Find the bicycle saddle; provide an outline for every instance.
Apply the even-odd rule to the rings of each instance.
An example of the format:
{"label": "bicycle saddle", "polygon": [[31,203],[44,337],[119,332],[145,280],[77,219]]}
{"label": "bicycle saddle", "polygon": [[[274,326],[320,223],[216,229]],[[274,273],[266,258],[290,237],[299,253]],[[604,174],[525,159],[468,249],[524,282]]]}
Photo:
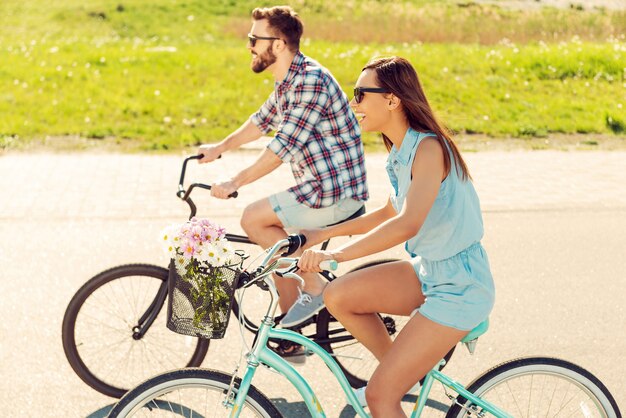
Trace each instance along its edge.
{"label": "bicycle saddle", "polygon": [[489,318],[482,322],[470,331],[461,341],[468,349],[471,355],[474,353],[478,337],[482,335],[488,330],[489,326]]}

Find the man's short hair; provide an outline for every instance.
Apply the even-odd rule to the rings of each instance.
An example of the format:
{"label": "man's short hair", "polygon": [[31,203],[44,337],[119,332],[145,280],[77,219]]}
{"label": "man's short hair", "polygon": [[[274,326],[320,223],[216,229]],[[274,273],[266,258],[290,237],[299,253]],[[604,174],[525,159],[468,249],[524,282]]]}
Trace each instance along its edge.
{"label": "man's short hair", "polygon": [[299,50],[300,39],[303,32],[303,25],[301,20],[297,13],[289,6],[273,6],[275,7],[255,8],[252,12],[252,16],[254,20],[268,20],[269,26],[275,36],[279,37],[285,41],[289,49],[294,52]]}

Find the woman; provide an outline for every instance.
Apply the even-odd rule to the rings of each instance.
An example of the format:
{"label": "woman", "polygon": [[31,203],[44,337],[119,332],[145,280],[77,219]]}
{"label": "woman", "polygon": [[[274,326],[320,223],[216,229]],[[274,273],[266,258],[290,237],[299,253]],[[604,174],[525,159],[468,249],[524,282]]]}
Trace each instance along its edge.
{"label": "woman", "polygon": [[[343,262],[383,251],[403,242],[412,259],[380,265],[346,275],[328,285],[324,292],[324,301],[329,311],[362,343],[373,353],[380,362],[365,391],[366,401],[374,417],[404,417],[400,402],[405,393],[433,367],[470,330],[486,319],[493,306],[494,287],[486,253],[480,243],[484,231],[479,202],[466,166],[448,131],[437,121],[425,96],[415,71],[407,60],[397,57],[376,59],[367,64],[358,79],[351,105],[361,120],[362,131],[381,131],[388,150],[387,170],[392,186],[390,197],[386,205],[360,218],[328,228],[301,231],[308,237],[308,245],[313,245],[333,236],[366,234],[332,251],[305,250],[298,265],[304,271],[319,271],[319,262],[328,258]],[[413,316],[393,343],[375,312]]]}

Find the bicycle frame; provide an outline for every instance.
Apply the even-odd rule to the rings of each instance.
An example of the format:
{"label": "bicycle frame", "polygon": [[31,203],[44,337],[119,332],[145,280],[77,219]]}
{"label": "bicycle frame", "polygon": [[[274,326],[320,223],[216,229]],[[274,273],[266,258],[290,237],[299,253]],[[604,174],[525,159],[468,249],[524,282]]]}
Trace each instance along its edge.
{"label": "bicycle frame", "polygon": [[436,381],[438,381],[469,401],[466,405],[475,405],[481,407],[483,412],[487,412],[499,418],[513,418],[513,415],[509,414],[490,402],[485,401],[466,390],[464,386],[455,381],[438,370],[436,365],[426,376],[421,390],[415,405],[411,418],[416,418],[420,416],[425,406],[432,384]]}
{"label": "bicycle frame", "polygon": [[[349,402],[360,417],[369,418],[370,416],[361,406],[343,373],[331,355],[314,342],[301,335],[289,330],[280,330],[272,328],[273,324],[264,322],[261,326],[256,346],[248,356],[248,366],[242,380],[236,397],[232,405],[233,407],[230,417],[234,418],[238,417],[257,368],[259,364],[263,364],[277,371],[289,381],[297,390],[304,401],[312,417],[319,418],[325,418],[326,416],[320,403],[312,388],[297,370],[285,360],[267,347],[266,343],[269,338],[279,338],[300,344],[321,358],[331,371],[339,383]],[[513,418],[513,416],[501,410],[496,406],[475,396],[458,383],[441,372],[437,370],[439,364],[426,375],[411,418],[416,418],[420,417],[425,407],[432,384],[437,380],[468,400],[469,404],[479,406],[486,412],[490,413],[499,418]]]}
{"label": "bicycle frame", "polygon": [[[301,345],[322,359],[339,383],[349,402],[360,417],[365,418],[371,417],[363,408],[358,401],[355,394],[339,366],[332,356],[317,344],[304,336],[293,331],[274,328],[274,314],[278,304],[278,294],[270,274],[266,270],[262,272],[267,262],[287,240],[282,240],[274,246],[257,271],[262,277],[252,281],[264,280],[271,295],[271,303],[260,326],[255,343],[247,357],[247,366],[236,395],[232,402],[232,385],[226,397],[225,405],[232,407],[230,418],[238,418],[253,379],[259,365],[263,364],[275,370],[282,375],[296,388],[306,405],[312,417],[317,418],[325,418],[326,416],[318,399],[310,385],[294,367],[267,346],[268,340],[274,338],[287,340]],[[440,372],[438,368],[444,360],[441,360],[426,376],[411,417],[418,418],[424,410],[433,382],[438,381],[469,401],[468,405],[475,405],[499,418],[513,418],[513,416],[501,410],[496,406],[479,398],[465,389],[462,385]],[[290,273],[292,277],[296,274]]]}

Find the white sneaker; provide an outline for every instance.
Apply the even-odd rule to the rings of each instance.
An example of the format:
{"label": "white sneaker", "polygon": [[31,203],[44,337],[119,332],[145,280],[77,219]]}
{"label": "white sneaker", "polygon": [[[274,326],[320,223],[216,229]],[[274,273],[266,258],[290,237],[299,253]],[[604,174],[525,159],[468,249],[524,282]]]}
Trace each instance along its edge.
{"label": "white sneaker", "polygon": [[305,292],[302,292],[298,299],[288,311],[279,324],[284,328],[294,327],[300,324],[315,315],[324,308],[323,292],[316,296],[311,295]]}
{"label": "white sneaker", "polygon": [[[366,386],[362,387],[354,390],[354,393],[360,405],[364,408],[368,407],[366,398],[365,394]],[[419,382],[419,380],[407,393],[407,395],[413,394],[417,394],[419,391],[421,386]]]}

